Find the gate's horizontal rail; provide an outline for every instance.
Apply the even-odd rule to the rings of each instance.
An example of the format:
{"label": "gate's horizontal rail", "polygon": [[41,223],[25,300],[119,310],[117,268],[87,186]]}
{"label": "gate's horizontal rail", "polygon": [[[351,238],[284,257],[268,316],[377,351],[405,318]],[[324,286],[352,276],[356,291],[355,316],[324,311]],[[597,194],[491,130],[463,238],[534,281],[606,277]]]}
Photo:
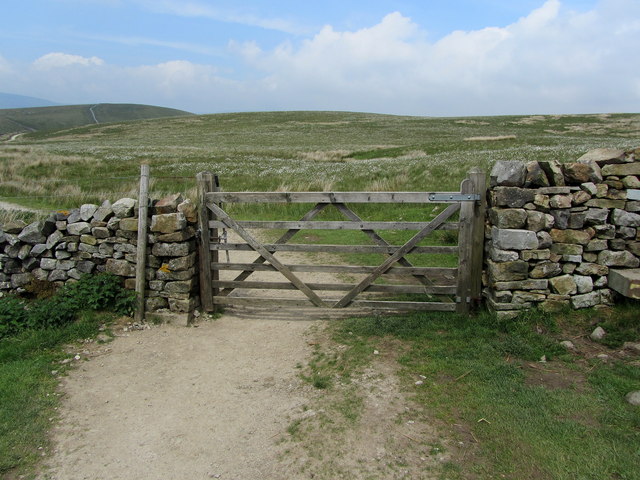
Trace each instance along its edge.
{"label": "gate's horizontal rail", "polygon": [[[364,222],[342,221],[237,221],[236,223],[243,228],[256,229],[269,229],[322,230],[389,230],[412,231],[421,230],[429,225],[431,222]],[[435,229],[442,230],[458,230],[460,225],[456,222],[446,222]],[[215,229],[228,228],[224,222],[220,221],[209,221],[209,227]]]}
{"label": "gate's horizontal rail", "polygon": [[[317,252],[340,253],[365,253],[394,254],[401,246],[350,245],[306,244],[264,244],[263,246],[272,253],[277,252]],[[458,254],[459,246],[425,246],[415,248],[410,252],[413,254]],[[214,250],[247,251],[254,251],[250,245],[239,243],[224,243],[222,244],[211,244],[209,249]]]}
{"label": "gate's horizontal rail", "polygon": [[[372,285],[364,291],[369,292],[421,294],[428,294],[443,295],[456,293],[456,284],[450,285],[429,286],[419,285]],[[212,281],[213,288],[254,289],[293,290],[298,290],[292,283],[283,282],[249,281]],[[320,291],[350,291],[355,285],[350,284],[330,283],[306,283],[307,286],[313,290]]]}
{"label": "gate's horizontal rail", "polygon": [[[310,272],[333,273],[366,274],[371,273],[379,267],[366,266],[326,265],[285,265],[291,272]],[[390,267],[383,275],[435,275],[444,276],[448,278],[455,278],[459,269],[455,268],[427,267]],[[277,269],[269,264],[240,263],[212,262],[211,268],[215,270],[231,270],[254,271],[277,271]]]}
{"label": "gate's horizontal rail", "polygon": [[206,203],[341,203],[454,203],[462,201],[472,201],[476,198],[461,197],[460,192],[208,192],[205,197]]}
{"label": "gate's horizontal rail", "polygon": [[[385,309],[394,310],[436,311],[443,311],[452,312],[456,310],[456,303],[428,302],[383,301],[353,300],[347,309],[355,308],[354,309],[363,308],[375,310]],[[213,297],[213,303],[219,305],[245,305],[254,306],[257,304],[261,306],[269,305],[278,306],[285,306],[308,307],[311,303],[307,300],[299,300],[287,298],[238,297]]]}

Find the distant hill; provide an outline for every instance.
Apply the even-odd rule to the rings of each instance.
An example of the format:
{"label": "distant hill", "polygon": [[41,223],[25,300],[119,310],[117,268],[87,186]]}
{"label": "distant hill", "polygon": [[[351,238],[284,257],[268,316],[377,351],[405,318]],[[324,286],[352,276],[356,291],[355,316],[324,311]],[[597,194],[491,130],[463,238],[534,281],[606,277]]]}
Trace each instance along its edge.
{"label": "distant hill", "polygon": [[48,100],[34,97],[12,94],[0,92],[0,109],[8,109],[29,108],[36,107],[55,106],[57,104]]}
{"label": "distant hill", "polygon": [[0,109],[0,135],[5,135],[26,132],[56,130],[76,127],[86,125],[149,119],[193,115],[189,112],[173,109],[146,105],[130,104],[99,104],[95,105],[79,105],[8,109]]}

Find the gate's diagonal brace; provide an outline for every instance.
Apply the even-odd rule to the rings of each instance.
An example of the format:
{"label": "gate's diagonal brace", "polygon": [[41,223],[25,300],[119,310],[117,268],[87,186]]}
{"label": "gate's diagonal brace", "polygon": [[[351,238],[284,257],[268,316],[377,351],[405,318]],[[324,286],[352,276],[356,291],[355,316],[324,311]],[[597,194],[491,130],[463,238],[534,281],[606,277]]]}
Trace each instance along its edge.
{"label": "gate's diagonal brace", "polygon": [[[334,206],[346,217],[353,221],[361,222],[362,220],[357,214],[343,203],[334,204]],[[378,234],[373,230],[361,230],[377,244],[381,246],[388,246],[391,245]],[[427,275],[412,275],[425,286],[432,286],[433,282],[429,279]],[[398,263],[405,267],[413,267],[412,263],[404,257],[398,259]],[[436,297],[443,297],[439,299],[445,301],[451,301],[448,297],[439,295]]]}
{"label": "gate's diagonal brace", "polygon": [[265,249],[263,245],[255,239],[223,210],[215,204],[209,204],[208,206],[226,226],[232,229],[258,253],[310,299],[313,304],[319,307],[327,307],[323,300],[295,275],[283,264],[272,255],[269,251]]}
{"label": "gate's diagonal brace", "polygon": [[445,221],[460,209],[460,203],[454,203],[449,206],[426,226],[388,258],[367,277],[356,286],[339,301],[334,306],[334,308],[343,308],[350,304],[355,297],[370,285],[396,262],[407,254],[424,238],[439,227]]}
{"label": "gate's diagonal brace", "polygon": [[[326,203],[318,203],[308,212],[302,217],[300,221],[307,221],[311,220],[330,204]],[[290,229],[277,240],[276,240],[275,244],[286,244],[294,235],[300,231],[299,229]],[[245,270],[238,275],[233,281],[244,281],[255,271],[251,270]],[[219,296],[227,296],[235,289],[231,288],[226,288],[219,292]],[[261,264],[265,262],[264,258],[261,256],[251,263],[257,264]]]}

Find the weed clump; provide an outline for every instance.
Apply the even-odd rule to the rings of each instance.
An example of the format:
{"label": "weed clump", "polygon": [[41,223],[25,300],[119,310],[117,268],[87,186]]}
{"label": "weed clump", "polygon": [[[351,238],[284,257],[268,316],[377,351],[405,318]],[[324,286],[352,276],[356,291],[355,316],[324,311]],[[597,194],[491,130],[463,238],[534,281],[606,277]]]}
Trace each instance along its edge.
{"label": "weed clump", "polygon": [[120,284],[120,278],[108,274],[85,275],[78,282],[66,284],[53,295],[32,301],[28,301],[12,295],[0,298],[0,338],[11,336],[28,329],[43,329],[59,327],[73,322],[79,312],[86,310],[98,311],[103,310],[108,310],[121,314],[130,315],[134,312],[135,304],[135,293],[125,290]]}

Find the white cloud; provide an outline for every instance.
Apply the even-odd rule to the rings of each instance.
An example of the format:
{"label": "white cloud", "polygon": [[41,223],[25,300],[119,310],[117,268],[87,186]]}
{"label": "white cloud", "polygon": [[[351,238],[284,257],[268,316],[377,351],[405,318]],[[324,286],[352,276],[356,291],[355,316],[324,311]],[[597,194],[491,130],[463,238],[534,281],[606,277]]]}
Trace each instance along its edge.
{"label": "white cloud", "polygon": [[69,67],[74,65],[78,65],[86,67],[93,66],[100,66],[104,64],[103,60],[94,56],[89,58],[75,55],[57,52],[44,55],[33,62],[34,67],[39,70],[46,70]]}
{"label": "white cloud", "polygon": [[427,42],[426,32],[399,12],[388,15],[373,27],[352,32],[336,32],[330,25],[296,48],[287,42],[270,51],[261,51],[252,44],[240,50],[248,63],[265,72],[264,87],[283,102],[283,108],[333,108],[420,114],[477,114],[598,111],[604,107],[609,110],[640,110],[640,100],[634,86],[640,74],[631,65],[640,44],[640,31],[636,22],[640,15],[640,2],[633,0],[604,0],[592,12],[580,13],[564,10],[559,0],[549,0],[540,7],[511,25],[471,31],[456,31],[435,42]]}
{"label": "white cloud", "polygon": [[187,17],[195,17],[206,18],[227,23],[233,23],[289,33],[294,34],[300,34],[305,32],[306,30],[293,22],[279,18],[266,17],[245,11],[239,7],[234,9],[228,9],[212,6],[201,2],[195,1],[161,0],[136,0],[141,4],[151,11]]}

